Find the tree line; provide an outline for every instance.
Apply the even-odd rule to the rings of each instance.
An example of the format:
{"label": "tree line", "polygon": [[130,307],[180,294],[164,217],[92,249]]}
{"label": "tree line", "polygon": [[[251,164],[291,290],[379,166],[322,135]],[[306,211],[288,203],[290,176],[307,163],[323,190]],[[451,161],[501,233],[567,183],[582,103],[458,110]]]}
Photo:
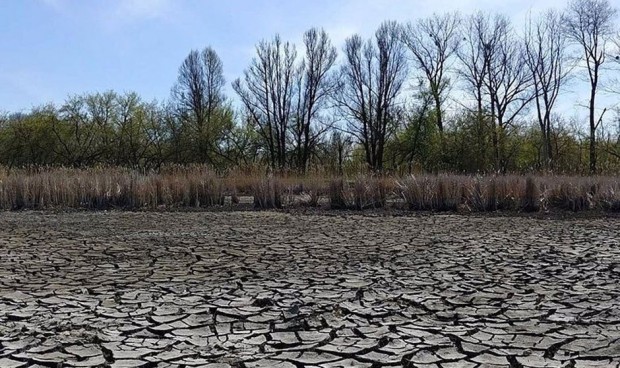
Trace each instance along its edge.
{"label": "tree line", "polygon": [[[617,22],[617,10],[606,0],[571,0],[563,10],[550,10],[527,18],[524,25],[514,25],[506,15],[480,12],[464,16],[457,13],[436,14],[404,24],[386,20],[368,40],[359,35],[348,37],[339,51],[323,29],[313,28],[304,33],[302,45],[296,45],[277,36],[256,44],[256,53],[241,77],[231,82],[234,96],[227,96],[223,62],[214,49],[192,50],[181,64],[169,99],[163,102],[147,102],[135,93],[120,94],[112,91],[71,96],[63,104],[39,106],[25,113],[0,114],[0,164],[10,167],[115,165],[143,169],[157,169],[170,164],[207,164],[218,170],[266,165],[273,170],[304,173],[312,169],[340,173],[364,170],[379,172],[447,171],[460,172],[514,172],[538,170],[579,173],[617,172],[620,167],[620,118],[617,110],[620,69],[620,27]],[[587,102],[582,106],[588,121],[563,114],[561,102],[573,88],[588,89]]]}

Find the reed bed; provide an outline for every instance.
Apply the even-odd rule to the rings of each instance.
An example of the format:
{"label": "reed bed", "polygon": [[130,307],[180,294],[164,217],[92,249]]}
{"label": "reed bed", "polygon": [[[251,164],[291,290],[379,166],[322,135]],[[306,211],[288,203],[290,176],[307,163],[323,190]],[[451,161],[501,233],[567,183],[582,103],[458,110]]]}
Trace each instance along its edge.
{"label": "reed bed", "polygon": [[127,209],[173,207],[204,207],[224,204],[225,190],[221,181],[212,173],[200,170],[162,174],[144,173],[118,169],[90,169],[86,170],[55,169],[35,172],[16,172],[0,177],[0,209],[7,210],[64,208],[105,209]]}
{"label": "reed bed", "polygon": [[430,175],[421,175],[402,177],[385,177],[373,175],[360,175],[350,178],[316,174],[300,176],[296,175],[275,175],[259,172],[218,174],[203,166],[169,168],[158,172],[145,172],[116,168],[71,169],[59,168],[41,168],[34,170],[20,170],[8,172],[0,167],[0,210],[86,209],[94,210],[117,209],[138,210],[206,208],[217,206],[237,206],[241,197],[249,197],[255,208],[275,208],[305,206],[339,209],[360,210],[382,208],[395,208],[414,211],[486,212],[501,211],[537,212],[554,210],[579,211],[620,211],[620,177],[525,176],[509,175],[504,176]]}

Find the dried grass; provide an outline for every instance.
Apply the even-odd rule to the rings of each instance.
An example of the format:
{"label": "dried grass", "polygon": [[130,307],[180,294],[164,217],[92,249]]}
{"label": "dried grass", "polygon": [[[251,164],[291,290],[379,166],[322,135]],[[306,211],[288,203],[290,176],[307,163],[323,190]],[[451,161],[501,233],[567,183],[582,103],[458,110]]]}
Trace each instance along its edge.
{"label": "dried grass", "polygon": [[419,177],[413,176],[404,179],[398,182],[398,186],[400,194],[403,199],[406,206],[411,210],[434,211],[456,211],[463,202],[464,184],[461,176],[449,176],[443,175],[441,176],[423,176]]}
{"label": "dried grass", "polygon": [[345,183],[343,178],[338,178],[330,181],[328,190],[330,207],[333,209],[345,209],[348,207],[345,189]]}
{"label": "dried grass", "polygon": [[540,208],[541,198],[539,185],[535,178],[531,177],[527,177],[525,184],[524,193],[521,199],[521,207],[522,211],[527,212],[537,212]]}
{"label": "dried grass", "polygon": [[267,177],[255,182],[252,188],[255,208],[265,209],[280,208],[282,207],[282,186],[280,180],[272,176]]}
{"label": "dried grass", "polygon": [[0,209],[38,209],[61,208],[77,208],[102,210],[116,208],[123,209],[191,207],[206,207],[224,204],[224,187],[213,172],[202,170],[171,173],[141,173],[120,169],[91,169],[85,170],[63,169],[53,169],[34,172],[21,171],[12,173],[0,178]]}
{"label": "dried grass", "polygon": [[385,207],[387,197],[389,190],[389,185],[387,180],[375,177],[357,176],[353,183],[353,190],[352,195],[354,208],[359,210]]}
{"label": "dried grass", "polygon": [[357,176],[352,179],[327,177],[316,174],[302,176],[294,175],[266,175],[265,171],[235,172],[219,175],[203,166],[169,167],[159,172],[141,172],[120,168],[67,169],[63,168],[9,171],[0,167],[0,210],[68,208],[94,209],[146,209],[201,208],[223,205],[225,197],[229,196],[231,205],[239,204],[241,196],[253,196],[255,208],[280,208],[288,206],[305,206],[320,207],[324,202],[334,209],[365,209],[380,208],[392,205],[415,211],[459,211],[464,212],[507,211],[533,212],[555,210],[585,211],[589,210],[620,211],[620,179],[616,177],[512,176],[421,175],[404,177]]}

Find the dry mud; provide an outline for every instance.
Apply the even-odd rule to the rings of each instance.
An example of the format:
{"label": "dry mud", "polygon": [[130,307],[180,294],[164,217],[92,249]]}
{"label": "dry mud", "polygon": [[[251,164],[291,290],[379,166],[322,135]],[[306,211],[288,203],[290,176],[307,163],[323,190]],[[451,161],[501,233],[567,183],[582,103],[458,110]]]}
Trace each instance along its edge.
{"label": "dry mud", "polygon": [[22,213],[0,213],[0,367],[390,367],[620,367],[620,252],[618,219],[545,220],[522,218],[495,218],[442,215],[409,217],[346,215],[296,215],[268,212],[185,213]]}

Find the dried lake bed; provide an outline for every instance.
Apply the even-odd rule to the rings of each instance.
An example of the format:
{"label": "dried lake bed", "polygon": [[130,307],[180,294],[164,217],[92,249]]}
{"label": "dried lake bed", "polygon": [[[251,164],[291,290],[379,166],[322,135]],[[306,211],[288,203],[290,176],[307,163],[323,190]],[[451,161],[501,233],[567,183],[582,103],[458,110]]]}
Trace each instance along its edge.
{"label": "dried lake bed", "polygon": [[247,211],[243,212],[68,212],[6,212],[0,214],[0,367],[490,367],[620,367],[620,220],[607,218],[553,219],[451,215],[398,216],[354,213],[298,214]]}

